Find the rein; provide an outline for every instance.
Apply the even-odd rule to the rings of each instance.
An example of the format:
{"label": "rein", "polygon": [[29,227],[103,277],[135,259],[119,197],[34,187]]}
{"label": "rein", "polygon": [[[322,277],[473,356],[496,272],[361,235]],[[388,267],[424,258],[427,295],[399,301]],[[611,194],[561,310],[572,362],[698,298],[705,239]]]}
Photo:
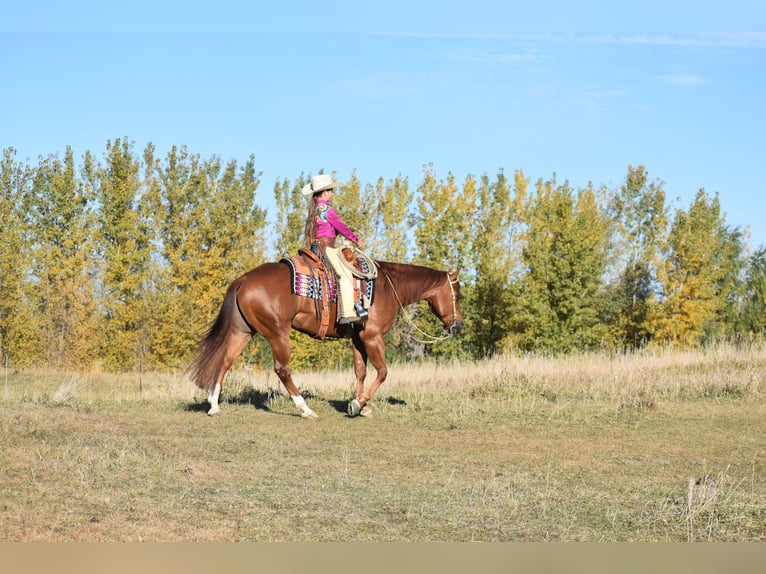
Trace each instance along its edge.
{"label": "rein", "polygon": [[[434,344],[446,340],[452,336],[452,326],[451,326],[447,335],[435,336],[428,333],[419,328],[414,322],[406,310],[400,299],[396,289],[389,274],[381,268],[381,270],[387,279],[392,289],[400,309],[401,309],[407,322],[418,332],[428,339],[423,340],[413,337],[416,341],[422,344]],[[453,285],[456,281],[449,279],[449,272],[447,272],[447,277],[452,299],[452,324],[454,326],[457,314],[456,303],[456,296]]]}

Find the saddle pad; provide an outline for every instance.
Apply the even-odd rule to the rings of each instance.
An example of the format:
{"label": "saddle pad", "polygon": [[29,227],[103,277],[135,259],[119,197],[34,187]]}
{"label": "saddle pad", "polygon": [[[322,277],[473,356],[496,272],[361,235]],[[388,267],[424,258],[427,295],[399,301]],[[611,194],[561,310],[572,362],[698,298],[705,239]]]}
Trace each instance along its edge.
{"label": "saddle pad", "polygon": [[[301,255],[281,259],[280,262],[287,264],[291,271],[291,294],[322,301],[322,293],[326,290],[329,302],[334,304],[337,300],[337,280],[333,273],[328,274],[331,276],[324,277],[325,273],[312,274],[310,268],[306,265],[306,261]],[[375,280],[361,280],[363,294],[366,299],[366,305],[370,306],[374,303]],[[358,262],[362,267],[362,271],[367,271],[366,265],[361,258]]]}
{"label": "saddle pad", "polygon": [[291,258],[283,258],[280,262],[287,264],[291,271],[291,294],[322,301],[322,295],[326,290],[329,303],[335,303],[337,296],[337,285],[334,277],[328,277],[323,281],[321,277],[301,272],[298,268],[304,268],[303,261],[294,261],[299,258],[289,257]]}

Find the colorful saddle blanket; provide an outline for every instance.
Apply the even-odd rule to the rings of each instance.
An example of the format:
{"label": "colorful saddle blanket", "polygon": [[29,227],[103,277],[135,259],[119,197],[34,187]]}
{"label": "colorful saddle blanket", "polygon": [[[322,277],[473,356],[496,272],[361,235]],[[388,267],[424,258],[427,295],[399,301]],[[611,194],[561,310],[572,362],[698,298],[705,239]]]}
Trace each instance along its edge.
{"label": "colorful saddle blanket", "polygon": [[[332,304],[337,302],[338,290],[337,280],[334,272],[328,272],[329,266],[313,253],[304,249],[299,249],[299,255],[281,259],[281,262],[287,264],[291,270],[291,294],[301,296],[320,301],[326,301]],[[375,280],[361,280],[361,288],[365,306],[369,307],[373,303],[375,287]],[[365,268],[367,264],[365,260],[360,258],[356,265],[363,267],[359,270],[366,273],[370,271]]]}
{"label": "colorful saddle blanket", "polygon": [[337,302],[337,280],[332,274],[328,274],[326,270],[322,267],[308,265],[302,256],[294,256],[289,258],[283,258],[281,262],[287,264],[291,270],[291,294],[317,300],[321,300],[325,299],[331,303]]}

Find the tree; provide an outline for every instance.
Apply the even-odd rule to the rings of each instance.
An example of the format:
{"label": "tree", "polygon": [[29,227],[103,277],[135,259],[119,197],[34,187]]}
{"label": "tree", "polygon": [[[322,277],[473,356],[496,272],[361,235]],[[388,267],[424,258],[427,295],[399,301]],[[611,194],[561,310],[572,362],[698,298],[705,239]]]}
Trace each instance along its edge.
{"label": "tree", "polygon": [[741,331],[763,335],[766,334],[766,247],[761,247],[751,255],[747,262],[744,285],[744,302],[741,315]]}
{"label": "tree", "polygon": [[90,366],[97,355],[97,341],[92,334],[98,326],[95,301],[96,283],[96,270],[94,266],[94,245],[91,233],[93,222],[89,195],[77,176],[72,150],[67,146],[63,161],[54,155],[42,160],[34,173],[31,200],[31,228],[35,238],[33,246],[33,272],[36,279],[36,288],[29,293],[34,301],[39,319],[45,327],[41,334],[46,363],[51,367],[80,368]]}
{"label": "tree", "polygon": [[368,193],[369,200],[372,207],[370,218],[372,237],[366,241],[366,251],[379,259],[396,262],[406,262],[409,256],[410,228],[408,223],[410,206],[414,195],[409,189],[408,179],[400,174],[386,184],[382,177],[377,180],[374,192]]}
{"label": "tree", "polygon": [[522,260],[528,270],[515,287],[514,306],[512,310],[514,332],[506,339],[506,346],[517,347],[527,350],[558,352],[592,348],[601,344],[606,328],[600,324],[598,303],[606,267],[609,230],[609,220],[604,210],[598,204],[592,186],[575,193],[567,184],[556,186],[555,179],[547,182],[538,181],[536,196],[530,199],[525,211],[526,229],[522,236],[524,245]]}
{"label": "tree", "polygon": [[28,295],[33,290],[26,262],[30,259],[29,248],[30,238],[26,213],[29,207],[30,183],[30,174],[28,169],[15,159],[16,151],[12,148],[6,148],[3,152],[0,170],[0,363],[24,366],[36,361],[40,346],[38,338],[41,330],[37,330]]}
{"label": "tree", "polygon": [[416,208],[412,220],[416,250],[414,255],[416,263],[437,268],[464,268],[468,259],[468,253],[472,244],[470,240],[476,201],[475,180],[469,176],[466,180],[462,192],[456,184],[454,175],[449,173],[446,181],[437,181],[432,165],[426,165],[424,169],[424,178],[417,190]]}
{"label": "tree", "polygon": [[725,307],[728,294],[724,287],[732,259],[728,254],[733,247],[729,244],[732,238],[721,214],[718,196],[710,197],[702,188],[697,194],[688,211],[677,209],[669,234],[667,251],[659,275],[664,297],[651,314],[650,326],[657,341],[684,346],[692,346],[702,342],[706,336],[716,336],[720,331],[720,325],[715,324],[719,315]]}
{"label": "tree", "polygon": [[274,250],[278,258],[297,254],[298,249],[302,247],[308,248],[304,240],[304,230],[308,208],[308,200],[301,193],[302,188],[312,179],[301,174],[292,186],[287,178],[276,182],[274,188],[274,197],[277,208],[274,224],[275,231],[274,235]]}
{"label": "tree", "polygon": [[732,228],[724,224],[723,216],[718,231],[721,248],[719,262],[721,269],[721,276],[718,282],[718,290],[722,305],[717,314],[715,319],[706,325],[705,342],[722,337],[732,338],[741,334],[743,326],[742,319],[746,285],[745,276],[748,265],[748,261],[745,255],[745,245],[743,235],[739,228]]}
{"label": "tree", "polygon": [[363,185],[357,178],[356,172],[353,172],[350,179],[344,183],[344,187],[338,190],[332,201],[334,206],[341,215],[344,221],[363,242],[372,235],[373,227],[374,200],[372,187]]}
{"label": "tree", "polygon": [[611,210],[616,229],[616,239],[619,253],[618,257],[619,275],[615,290],[619,304],[616,316],[609,319],[613,336],[618,345],[636,347],[650,338],[647,322],[649,307],[659,288],[657,281],[657,270],[660,263],[661,250],[666,238],[668,224],[663,182],[657,180],[649,182],[648,173],[642,164],[635,168],[629,164],[626,179],[618,192],[612,199]]}
{"label": "tree", "polygon": [[[145,199],[151,210],[161,255],[161,264],[157,271],[156,284],[162,286],[151,295],[158,312],[152,315],[151,351],[156,361],[166,365],[181,366],[187,362],[199,338],[215,317],[227,286],[233,279],[263,261],[265,244],[264,234],[266,213],[254,203],[260,175],[255,171],[253,156],[240,170],[234,160],[224,166],[217,157],[204,161],[184,148],[171,148],[164,164],[154,159],[154,148],[150,144],[144,154],[147,170]],[[177,328],[178,324],[185,324],[184,331]],[[195,333],[197,337],[189,337],[188,332]]]}
{"label": "tree", "polygon": [[513,271],[518,268],[514,237],[518,234],[521,214],[519,199],[525,195],[528,181],[517,171],[513,198],[511,187],[502,169],[493,183],[486,175],[482,177],[479,185],[476,217],[472,251],[475,261],[476,276],[473,292],[468,288],[466,300],[472,313],[468,335],[478,355],[483,357],[498,352],[501,341],[508,335],[509,310],[511,306],[511,288]]}
{"label": "tree", "polygon": [[[476,180],[471,176],[467,176],[462,189],[458,188],[453,174],[449,172],[446,181],[437,181],[431,164],[424,167],[424,179],[418,187],[415,211],[412,220],[415,249],[415,263],[439,269],[460,269],[463,283],[470,282],[472,274],[470,252],[473,245],[473,225],[476,208]],[[419,347],[429,354],[454,356],[463,352],[462,343],[453,339],[425,348],[412,336],[412,356]],[[443,327],[433,315],[426,312],[425,303],[420,303],[413,314],[417,327],[427,333],[439,333]]]}
{"label": "tree", "polygon": [[151,310],[144,296],[148,284],[151,258],[151,230],[147,206],[140,203],[141,182],[139,176],[139,162],[133,153],[131,143],[118,138],[114,143],[108,142],[104,164],[98,166],[93,174],[96,197],[100,207],[97,224],[99,253],[103,263],[102,283],[103,287],[102,301],[104,321],[101,355],[109,368],[121,370],[135,369],[139,366],[148,343],[147,325]]}

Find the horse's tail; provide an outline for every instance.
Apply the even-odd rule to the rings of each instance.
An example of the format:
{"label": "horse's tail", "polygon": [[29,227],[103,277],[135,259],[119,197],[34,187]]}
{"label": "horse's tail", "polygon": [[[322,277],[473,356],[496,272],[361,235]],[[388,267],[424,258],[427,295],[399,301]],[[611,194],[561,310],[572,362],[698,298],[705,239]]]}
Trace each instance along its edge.
{"label": "horse's tail", "polygon": [[196,357],[187,369],[190,378],[198,387],[209,391],[213,387],[225,357],[226,345],[235,312],[239,312],[236,301],[237,291],[246,276],[242,275],[231,283],[226,292],[219,314],[203,340],[199,344]]}

